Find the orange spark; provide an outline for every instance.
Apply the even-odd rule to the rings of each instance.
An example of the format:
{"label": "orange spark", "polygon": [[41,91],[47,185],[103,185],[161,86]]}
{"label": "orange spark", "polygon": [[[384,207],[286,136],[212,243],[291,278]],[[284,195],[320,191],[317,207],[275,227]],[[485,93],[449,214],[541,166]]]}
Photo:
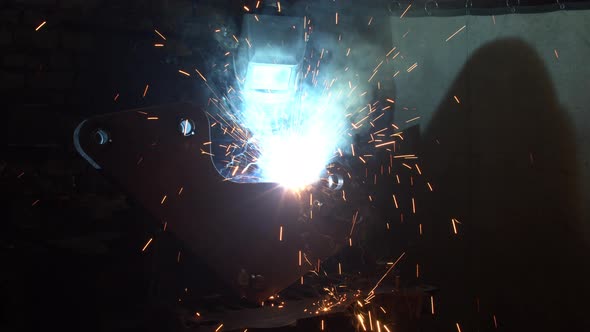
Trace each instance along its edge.
{"label": "orange spark", "polygon": [[373,294],[374,291],[379,285],[387,275],[405,255],[405,252],[403,252],[398,258],[390,267],[376,284],[371,290],[369,293],[369,294]]}
{"label": "orange spark", "polygon": [[397,142],[393,141],[388,141],[390,142],[386,142],[375,145],[376,148],[382,147],[388,145],[394,144]]}
{"label": "orange spark", "polygon": [[34,30],[36,31],[40,30],[46,23],[46,21],[44,21]]}
{"label": "orange spark", "polygon": [[446,43],[447,42],[451,39],[456,35],[462,31],[466,26],[465,24],[463,27],[462,27],[446,39]]}
{"label": "orange spark", "polygon": [[361,314],[357,314],[357,317],[359,321],[360,322],[363,329],[363,331],[367,331],[365,326],[363,318]]}
{"label": "orange spark", "polygon": [[168,195],[164,195],[161,201],[161,204],[164,204],[165,200],[166,202],[167,196]]}
{"label": "orange spark", "polygon": [[145,98],[145,97],[147,93],[149,88],[149,84],[146,84],[146,86],[143,93],[142,97]]}
{"label": "orange spark", "polygon": [[434,315],[435,313],[434,301],[433,296],[430,296],[431,310],[431,314]]}
{"label": "orange spark", "polygon": [[182,70],[178,70],[180,74],[181,73],[182,74],[190,77],[191,75],[189,73]]}
{"label": "orange spark", "polygon": [[458,332],[462,332],[459,324],[460,323],[456,323],[456,325]]}
{"label": "orange spark", "polygon": [[456,95],[455,94],[454,98],[457,103],[460,104],[460,101]]}
{"label": "orange spark", "polygon": [[198,69],[195,69],[196,71],[202,79],[206,82],[207,82],[206,78],[202,75]]}
{"label": "orange spark", "polygon": [[164,44],[160,43],[156,43],[155,42],[154,47],[164,47]]}
{"label": "orange spark", "polygon": [[154,238],[150,238],[146,244],[144,246],[142,250],[142,252],[144,252],[148,246],[149,246],[153,239]]}
{"label": "orange spark", "polygon": [[378,71],[375,71],[368,80],[369,83],[375,75],[376,75]]}
{"label": "orange spark", "polygon": [[428,186],[430,191],[432,192],[433,190],[433,188],[431,184],[429,183],[431,182],[427,182],[427,186]]}
{"label": "orange spark", "polygon": [[400,19],[403,18],[407,11],[411,8],[412,5],[411,2],[401,15],[400,18]]}
{"label": "orange spark", "polygon": [[166,38],[156,29],[153,30],[164,40],[166,40]]}
{"label": "orange spark", "polygon": [[216,332],[220,331],[223,326],[223,324],[220,324],[215,330],[215,332]]}
{"label": "orange spark", "polygon": [[231,175],[233,178],[237,172],[239,168],[239,166],[236,166],[233,171]]}
{"label": "orange spark", "polygon": [[279,235],[279,241],[282,241],[283,237],[283,226],[280,226]]}

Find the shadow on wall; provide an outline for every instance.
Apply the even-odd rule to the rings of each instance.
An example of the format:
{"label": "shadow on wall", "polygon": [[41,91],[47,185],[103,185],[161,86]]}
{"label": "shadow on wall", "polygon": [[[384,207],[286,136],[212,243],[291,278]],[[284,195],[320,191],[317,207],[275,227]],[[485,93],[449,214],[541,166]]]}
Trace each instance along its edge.
{"label": "shadow on wall", "polygon": [[[425,134],[421,154],[438,193],[427,199],[431,216],[425,221],[430,233],[419,253],[424,265],[424,277],[441,287],[439,302],[440,323],[455,331],[455,322],[461,322],[465,330],[494,329],[494,314],[499,327],[508,330],[560,330],[569,329],[588,330],[588,321],[583,312],[589,293],[590,258],[588,244],[584,242],[582,222],[579,211],[580,194],[577,182],[576,144],[572,127],[565,111],[561,108],[544,63],[530,46],[516,38],[491,42],[473,53],[436,112]],[[459,219],[458,234],[454,234],[451,218]],[[460,99],[461,105],[455,101],[454,95]]]}

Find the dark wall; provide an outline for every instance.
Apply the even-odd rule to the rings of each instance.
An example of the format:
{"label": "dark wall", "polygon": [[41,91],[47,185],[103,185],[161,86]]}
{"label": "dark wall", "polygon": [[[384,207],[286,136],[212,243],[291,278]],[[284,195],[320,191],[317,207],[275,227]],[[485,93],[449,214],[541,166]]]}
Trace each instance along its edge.
{"label": "dark wall", "polygon": [[[201,18],[211,13],[211,7],[203,7],[193,14],[191,1],[104,1],[9,0],[0,2],[0,91],[3,118],[0,122],[0,228],[0,255],[3,265],[0,283],[0,330],[37,330],[43,327],[76,330],[90,324],[89,330],[137,328],[163,330],[167,315],[153,317],[153,312],[165,312],[166,308],[148,309],[155,303],[147,300],[155,287],[152,275],[155,257],[141,253],[141,249],[160,225],[125,196],[122,190],[96,171],[74,151],[72,135],[79,122],[90,116],[132,108],[190,99],[195,85],[178,74],[178,68],[187,63],[192,65],[199,62],[196,50],[205,42],[208,24]],[[177,300],[176,283],[171,281],[168,295]],[[157,29],[168,38],[164,42],[153,30]],[[172,257],[177,257],[178,247],[170,247]],[[197,41],[189,47],[184,44],[185,39]],[[154,47],[155,43],[165,43],[163,48]],[[148,93],[143,97],[144,88],[149,84]],[[35,31],[44,20],[48,23]]]}
{"label": "dark wall", "polygon": [[[577,174],[577,149],[572,124],[566,112],[558,101],[553,84],[541,58],[528,44],[515,38],[490,42],[477,50],[469,57],[426,130],[422,154],[440,192],[423,208],[430,212],[428,225],[430,229],[423,248],[425,273],[441,286],[440,311],[449,326],[464,316],[466,330],[484,326],[490,328],[495,314],[500,325],[509,330],[588,329],[583,300],[590,292],[585,282],[590,271],[588,243],[584,241],[584,229],[580,211],[581,194]],[[458,110],[452,96],[463,89],[467,92],[464,108]],[[459,219],[458,234],[454,234],[451,218]]]}
{"label": "dark wall", "polygon": [[[143,301],[151,280],[145,274],[152,266],[139,251],[149,236],[149,219],[138,210],[128,212],[134,205],[76,155],[71,144],[74,127],[87,116],[137,107],[191,99],[195,83],[178,75],[178,68],[201,66],[211,26],[203,17],[222,21],[224,3],[183,1],[5,0],[0,5],[0,92],[3,108],[0,135],[3,151],[0,162],[2,218],[0,239],[5,266],[2,281],[4,319],[14,326],[35,329],[68,321],[67,312],[73,313],[68,328],[85,327],[94,320],[125,316],[123,310]],[[454,321],[461,321],[465,330],[491,329],[493,314],[505,330],[552,330],[588,328],[582,310],[588,294],[588,245],[580,239],[578,212],[579,186],[574,168],[576,151],[571,125],[555,95],[554,89],[541,61],[527,45],[514,39],[491,43],[473,54],[443,100],[453,101],[453,91],[467,86],[477,104],[462,114],[445,102],[438,107],[422,148],[423,168],[432,174],[437,195],[421,198],[425,229],[423,245],[413,255],[419,260],[424,280],[442,288],[437,300],[442,326],[454,331]],[[499,59],[510,59],[501,73],[490,68]],[[460,219],[459,234],[453,235],[450,218]],[[119,304],[103,315],[96,314],[113,303]],[[168,38],[164,43],[153,29],[161,31]],[[153,46],[162,41],[166,46],[160,49]],[[65,307],[57,306],[58,301],[69,302]],[[46,25],[34,31],[45,20]],[[116,256],[123,251],[129,256]]]}

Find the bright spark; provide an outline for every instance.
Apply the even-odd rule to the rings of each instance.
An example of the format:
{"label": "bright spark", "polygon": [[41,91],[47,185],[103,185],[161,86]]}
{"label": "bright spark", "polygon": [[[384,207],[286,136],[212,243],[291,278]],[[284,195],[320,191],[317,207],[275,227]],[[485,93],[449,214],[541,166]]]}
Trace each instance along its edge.
{"label": "bright spark", "polygon": [[44,21],[34,30],[36,31],[40,30],[46,23],[46,21]]}

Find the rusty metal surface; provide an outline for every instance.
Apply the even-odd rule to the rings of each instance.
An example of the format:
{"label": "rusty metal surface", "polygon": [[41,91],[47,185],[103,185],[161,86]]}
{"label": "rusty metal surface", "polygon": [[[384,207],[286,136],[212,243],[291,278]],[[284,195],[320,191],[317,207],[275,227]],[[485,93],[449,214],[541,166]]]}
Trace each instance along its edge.
{"label": "rusty metal surface", "polygon": [[[203,111],[189,103],[184,103],[103,115],[82,122],[76,131],[74,139],[78,152],[123,187],[128,193],[166,226],[166,231],[174,233],[189,248],[209,265],[237,294],[255,302],[263,300],[294,282],[320,260],[334,254],[345,242],[349,225],[320,215],[311,222],[302,217],[304,209],[309,209],[307,197],[287,191],[271,183],[243,184],[233,183],[222,178],[213,165],[208,153],[210,145],[209,124]],[[186,118],[193,119],[196,128],[194,136],[184,136],[178,131],[179,122]],[[99,128],[108,133],[109,143],[97,144],[96,132]],[[278,237],[282,225],[283,229],[282,242]],[[299,263],[300,250],[304,259]]]}

